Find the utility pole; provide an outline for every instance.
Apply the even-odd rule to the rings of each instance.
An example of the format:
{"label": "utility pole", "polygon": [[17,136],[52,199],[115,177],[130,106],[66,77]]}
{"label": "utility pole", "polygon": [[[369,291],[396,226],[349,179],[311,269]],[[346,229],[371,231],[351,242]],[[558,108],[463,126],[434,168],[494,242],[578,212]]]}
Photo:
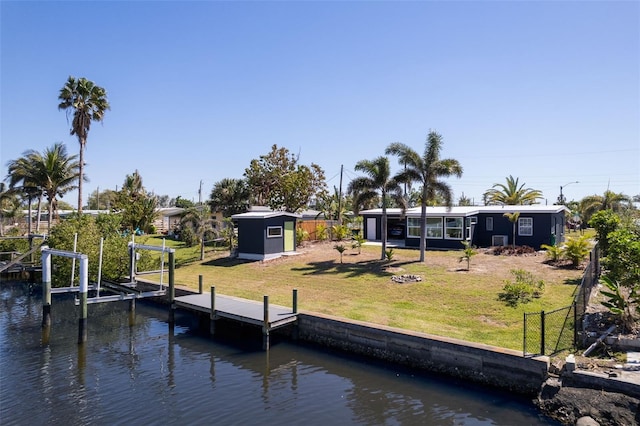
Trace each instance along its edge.
{"label": "utility pole", "polygon": [[199,199],[198,204],[201,204],[202,202],[202,186],[203,182],[204,181],[200,180],[199,188],[198,192],[199,196],[198,201]]}
{"label": "utility pole", "polygon": [[342,224],[342,214],[341,210],[342,204],[342,192],[343,172],[343,165],[341,165],[340,179],[339,182],[339,190],[338,211],[338,225],[341,226]]}

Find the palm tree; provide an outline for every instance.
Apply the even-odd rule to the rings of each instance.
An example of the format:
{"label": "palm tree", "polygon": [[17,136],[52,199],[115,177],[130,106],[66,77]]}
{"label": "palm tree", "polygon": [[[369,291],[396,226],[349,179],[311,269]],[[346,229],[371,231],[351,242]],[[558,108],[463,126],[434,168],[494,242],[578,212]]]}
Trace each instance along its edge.
{"label": "palm tree", "polygon": [[68,80],[60,91],[58,99],[60,100],[58,107],[59,110],[66,110],[68,115],[73,111],[73,119],[70,134],[77,136],[80,145],[79,158],[78,189],[78,213],[82,214],[82,183],[84,179],[84,150],[92,121],[102,122],[105,112],[110,108],[105,89],[84,78],[77,79],[69,75]]}
{"label": "palm tree", "polygon": [[199,241],[200,245],[200,260],[204,260],[205,237],[207,233],[215,230],[214,225],[215,221],[211,218],[211,211],[207,205],[197,205],[187,210],[182,217],[181,222],[181,227],[189,227],[193,230]]}
{"label": "palm tree", "polygon": [[15,193],[19,193],[27,199],[28,209],[28,217],[27,221],[28,235],[32,234],[32,202],[34,198],[38,198],[37,215],[38,219],[37,224],[37,231],[39,231],[41,205],[43,192],[36,181],[36,172],[34,168],[34,163],[33,158],[28,155],[33,151],[28,151],[23,153],[23,157],[7,162],[8,174],[6,178],[9,184],[9,190]]}
{"label": "palm tree", "polygon": [[20,203],[15,191],[11,190],[4,182],[0,182],[0,236],[4,236],[4,222],[5,218],[15,217],[20,207]]}
{"label": "palm tree", "polygon": [[542,193],[541,191],[528,188],[524,188],[525,184],[519,185],[519,178],[513,178],[511,175],[506,178],[506,185],[497,183],[493,185],[492,189],[487,190],[484,194],[485,204],[488,205],[530,205],[535,204],[537,200],[542,198]]}
{"label": "palm tree", "polygon": [[393,143],[387,148],[386,153],[398,156],[400,163],[406,167],[394,177],[398,182],[416,182],[422,186],[420,199],[421,209],[420,240],[420,262],[424,262],[426,246],[426,208],[428,203],[441,197],[447,207],[452,207],[452,188],[438,178],[454,175],[461,178],[463,171],[462,167],[456,159],[440,159],[440,153],[442,146],[442,136],[434,131],[429,131],[424,152],[422,156],[406,145],[401,143]]}
{"label": "palm tree", "polygon": [[582,219],[584,223],[587,223],[593,214],[598,211],[605,210],[611,210],[615,212],[619,212],[631,204],[632,200],[633,199],[621,193],[616,193],[607,189],[603,195],[593,195],[584,197],[580,202],[580,210]]}
{"label": "palm tree", "polygon": [[50,232],[52,218],[56,210],[57,198],[72,190],[77,188],[74,182],[78,179],[79,173],[79,163],[76,155],[68,155],[65,144],[57,143],[50,148],[45,149],[43,155],[33,150],[25,152],[25,156],[31,162],[32,172],[31,182],[36,183],[37,187],[41,189],[48,202],[48,232]]}
{"label": "palm tree", "polygon": [[354,206],[363,204],[369,200],[378,196],[378,192],[380,192],[382,211],[382,241],[381,260],[385,260],[386,256],[387,230],[387,213],[386,209],[390,197],[404,208],[405,202],[400,184],[395,178],[391,177],[391,173],[389,161],[387,157],[382,156],[372,160],[361,160],[355,166],[355,170],[365,173],[367,176],[358,177],[350,182],[348,189],[350,193],[358,194],[357,199],[354,199]]}
{"label": "palm tree", "polygon": [[229,217],[235,214],[247,212],[249,206],[250,194],[248,185],[244,179],[225,178],[215,184],[211,192],[208,204],[210,207],[211,211],[221,211],[224,217]]}
{"label": "palm tree", "polygon": [[512,213],[504,213],[503,216],[508,218],[509,221],[512,222],[512,229],[513,235],[512,246],[515,250],[516,240],[516,224],[518,221],[520,214],[520,212],[514,212]]}

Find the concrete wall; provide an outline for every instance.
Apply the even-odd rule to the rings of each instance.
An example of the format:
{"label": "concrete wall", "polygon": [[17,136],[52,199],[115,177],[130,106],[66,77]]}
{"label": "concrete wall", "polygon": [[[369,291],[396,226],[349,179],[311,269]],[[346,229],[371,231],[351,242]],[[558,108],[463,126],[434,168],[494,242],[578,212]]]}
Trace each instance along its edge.
{"label": "concrete wall", "polygon": [[537,395],[548,375],[549,357],[524,358],[522,352],[458,340],[349,320],[313,313],[300,313],[297,332],[298,339],[331,348],[373,357],[377,359],[444,374],[526,395]]}

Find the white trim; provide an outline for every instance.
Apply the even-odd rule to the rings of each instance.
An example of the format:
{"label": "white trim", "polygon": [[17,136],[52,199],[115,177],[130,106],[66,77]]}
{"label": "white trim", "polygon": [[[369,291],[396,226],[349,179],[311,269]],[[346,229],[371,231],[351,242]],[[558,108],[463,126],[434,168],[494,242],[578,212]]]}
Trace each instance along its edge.
{"label": "white trim", "polygon": [[[444,228],[444,239],[453,240],[463,240],[464,236],[465,224],[465,218],[463,217],[445,217],[443,222]],[[459,229],[461,234],[459,238],[457,237],[452,237],[448,236],[447,231],[449,229]],[[461,222],[460,226],[452,227],[448,227],[447,225],[447,221],[451,220],[455,220],[454,219]]]}
{"label": "white trim", "polygon": [[493,217],[490,216],[485,218],[485,230],[488,231],[493,231],[494,227],[494,222]]}
{"label": "white trim", "polygon": [[[269,238],[283,238],[283,227],[281,226],[267,226],[266,231],[266,237]],[[272,230],[279,230],[279,234],[277,235],[270,235],[270,231]]]}
{"label": "white trim", "polygon": [[[518,235],[523,236],[532,236],[534,235],[533,226],[533,218],[531,217],[521,217],[519,218],[518,219]],[[526,233],[522,233],[522,229],[527,229],[530,228],[530,232]],[[520,223],[525,221],[529,221],[531,223],[527,225],[522,224]]]}

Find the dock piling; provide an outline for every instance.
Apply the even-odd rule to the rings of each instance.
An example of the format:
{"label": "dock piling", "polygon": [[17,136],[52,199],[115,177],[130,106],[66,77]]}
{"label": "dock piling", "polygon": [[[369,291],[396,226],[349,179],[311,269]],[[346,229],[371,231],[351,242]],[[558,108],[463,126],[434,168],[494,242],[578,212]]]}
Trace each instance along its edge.
{"label": "dock piling", "polygon": [[295,315],[297,312],[297,305],[298,293],[297,289],[293,289],[293,293],[292,298],[293,298],[292,303],[292,311]]}
{"label": "dock piling", "polygon": [[170,306],[169,313],[169,323],[173,323],[175,319],[175,285],[174,281],[175,277],[175,251],[169,251],[169,302]]}
{"label": "dock piling", "polygon": [[211,286],[210,291],[211,302],[210,321],[210,334],[213,335],[215,334],[215,321],[216,317],[215,312],[215,286]]}
{"label": "dock piling", "polygon": [[88,257],[84,254],[80,256],[80,281],[79,286],[80,308],[79,328],[78,337],[78,343],[81,344],[87,342],[87,324],[88,310],[87,306],[88,290]]}
{"label": "dock piling", "polygon": [[42,262],[43,297],[43,306],[42,327],[51,327],[51,253],[46,250],[48,246],[42,246],[43,251],[41,256]]}
{"label": "dock piling", "polygon": [[203,276],[201,275],[199,275],[199,294],[203,294]]}
{"label": "dock piling", "polygon": [[264,294],[263,299],[263,306],[264,310],[263,323],[263,350],[268,351],[269,349],[269,296]]}

